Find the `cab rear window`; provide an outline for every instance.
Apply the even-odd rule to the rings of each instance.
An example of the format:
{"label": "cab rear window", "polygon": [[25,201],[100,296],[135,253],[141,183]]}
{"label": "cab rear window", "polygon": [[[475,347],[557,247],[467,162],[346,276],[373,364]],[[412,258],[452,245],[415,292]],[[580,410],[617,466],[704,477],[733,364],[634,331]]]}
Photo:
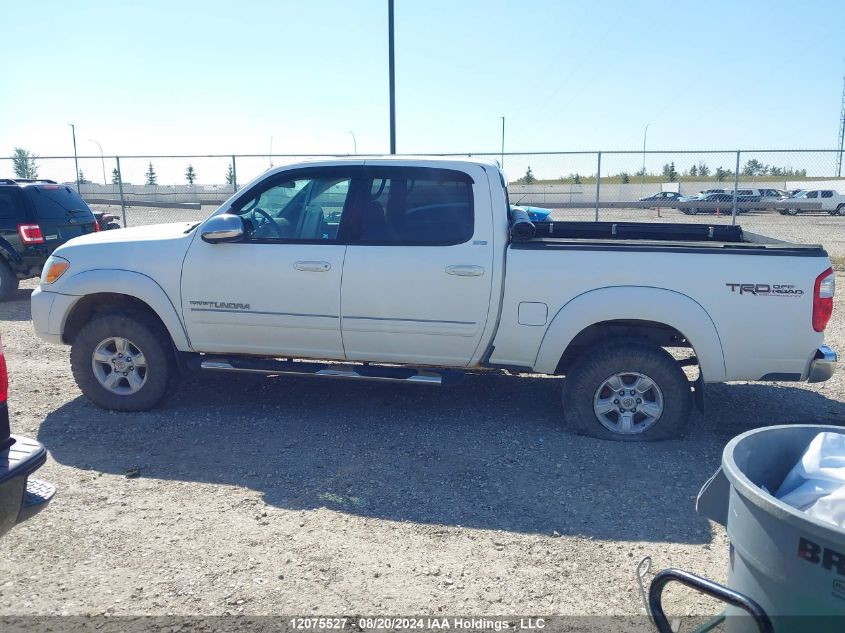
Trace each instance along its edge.
{"label": "cab rear window", "polygon": [[41,186],[26,187],[26,193],[35,208],[37,217],[44,219],[55,219],[64,218],[70,215],[80,215],[87,214],[93,216],[90,209],[75,190],[67,186],[61,185],[45,185]]}

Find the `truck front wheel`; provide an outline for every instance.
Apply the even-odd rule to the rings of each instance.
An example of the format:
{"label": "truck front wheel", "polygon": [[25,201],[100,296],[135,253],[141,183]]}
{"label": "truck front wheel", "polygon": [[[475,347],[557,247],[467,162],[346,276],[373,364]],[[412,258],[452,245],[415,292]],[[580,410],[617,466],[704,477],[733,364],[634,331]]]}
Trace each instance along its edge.
{"label": "truck front wheel", "polygon": [[100,407],[121,411],[141,411],[153,408],[176,389],[179,377],[178,365],[166,330],[152,318],[140,313],[126,312],[101,314],[88,322],[76,336],[71,349],[71,367],[76,382],[83,394]]}
{"label": "truck front wheel", "polygon": [[660,347],[629,339],[611,339],[588,350],[565,377],[563,389],[564,416],[567,422],[577,433],[603,439],[622,441],[656,441],[678,436],[688,420],[692,405],[691,385],[681,367],[670,354]]}

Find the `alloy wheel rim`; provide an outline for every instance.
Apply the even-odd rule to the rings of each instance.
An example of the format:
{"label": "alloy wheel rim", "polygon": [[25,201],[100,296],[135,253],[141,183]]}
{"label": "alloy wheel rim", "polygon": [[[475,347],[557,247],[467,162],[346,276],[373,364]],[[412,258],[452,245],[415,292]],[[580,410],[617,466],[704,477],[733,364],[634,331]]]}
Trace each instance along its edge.
{"label": "alloy wheel rim", "polygon": [[655,381],[645,374],[634,372],[618,372],[604,380],[594,394],[593,402],[594,412],[598,420],[605,428],[614,433],[624,435],[635,435],[645,432],[657,423],[664,411],[664,399],[662,391]]}
{"label": "alloy wheel rim", "polygon": [[126,338],[114,336],[105,339],[95,346],[92,356],[92,366],[94,374],[98,381],[105,389],[114,394],[127,396],[137,393],[145,385],[147,378],[147,364],[144,354],[138,346]]}

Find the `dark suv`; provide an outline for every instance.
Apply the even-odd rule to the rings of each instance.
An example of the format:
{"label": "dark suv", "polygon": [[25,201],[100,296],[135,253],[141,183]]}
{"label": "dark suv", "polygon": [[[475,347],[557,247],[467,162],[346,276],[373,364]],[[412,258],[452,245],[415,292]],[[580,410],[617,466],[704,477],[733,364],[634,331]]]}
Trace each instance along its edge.
{"label": "dark suv", "polygon": [[91,210],[74,189],[50,180],[18,179],[0,179],[0,301],[10,298],[17,289],[20,280],[39,276],[44,263],[54,249],[74,237],[100,230]]}

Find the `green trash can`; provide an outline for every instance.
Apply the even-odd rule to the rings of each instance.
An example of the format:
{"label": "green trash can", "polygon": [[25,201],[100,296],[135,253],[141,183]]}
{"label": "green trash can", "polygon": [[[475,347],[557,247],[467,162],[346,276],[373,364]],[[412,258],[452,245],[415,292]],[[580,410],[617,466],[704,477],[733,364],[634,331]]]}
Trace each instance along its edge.
{"label": "green trash can", "polygon": [[[725,526],[730,540],[730,570],[728,587],[755,600],[772,619],[776,633],[808,632],[823,633],[845,633],[845,529],[816,519],[772,496],[816,435],[821,432],[845,433],[844,427],[815,425],[785,425],[755,429],[733,438],[724,449],[721,468],[702,488],[697,499],[697,512]],[[748,618],[728,618],[726,631],[756,630]],[[738,615],[739,611],[729,608],[727,615]]]}

